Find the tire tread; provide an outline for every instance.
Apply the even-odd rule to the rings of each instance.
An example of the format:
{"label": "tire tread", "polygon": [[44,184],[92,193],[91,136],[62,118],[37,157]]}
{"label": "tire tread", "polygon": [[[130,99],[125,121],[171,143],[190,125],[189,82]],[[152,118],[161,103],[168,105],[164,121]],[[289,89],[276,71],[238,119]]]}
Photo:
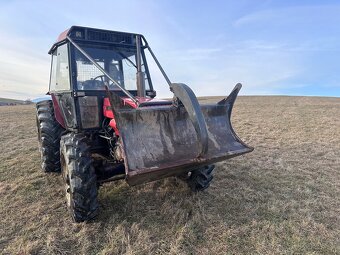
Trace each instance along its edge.
{"label": "tire tread", "polygon": [[191,190],[195,192],[203,191],[209,187],[211,182],[213,178],[213,171],[215,167],[214,165],[207,165],[192,171],[190,177],[188,177],[187,182]]}
{"label": "tire tread", "polygon": [[86,138],[83,134],[69,133],[61,137],[61,153],[66,159],[71,186],[70,193],[71,191],[71,207],[69,208],[71,215],[75,222],[82,222],[91,220],[96,216],[98,211],[97,190],[97,179],[94,168],[92,164],[92,159],[90,153],[90,148],[86,142]]}
{"label": "tire tread", "polygon": [[38,134],[39,145],[39,149],[41,153],[41,165],[44,172],[61,172],[60,163],[60,153],[59,155],[60,147],[60,140],[61,136],[64,131],[63,127],[59,124],[55,118],[54,113],[54,109],[53,104],[51,100],[46,100],[37,103],[36,108],[36,115]]}

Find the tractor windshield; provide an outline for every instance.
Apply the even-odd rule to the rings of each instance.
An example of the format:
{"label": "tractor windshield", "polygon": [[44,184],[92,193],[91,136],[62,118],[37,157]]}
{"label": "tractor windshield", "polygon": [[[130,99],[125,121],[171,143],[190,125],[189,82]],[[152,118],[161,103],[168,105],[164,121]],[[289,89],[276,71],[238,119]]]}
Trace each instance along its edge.
{"label": "tractor windshield", "polygon": [[[82,49],[96,61],[119,85],[127,90],[133,91],[137,90],[137,83],[136,79],[137,67],[137,59],[136,48],[132,47],[118,48],[110,46],[104,47],[82,45]],[[74,47],[75,53],[74,57],[75,61],[77,90],[105,90],[105,84],[109,84],[109,88],[112,90],[120,90],[118,86],[111,81],[90,61],[78,50]],[[143,61],[144,57],[142,59],[141,68],[145,75],[145,90],[150,90],[148,74]]]}

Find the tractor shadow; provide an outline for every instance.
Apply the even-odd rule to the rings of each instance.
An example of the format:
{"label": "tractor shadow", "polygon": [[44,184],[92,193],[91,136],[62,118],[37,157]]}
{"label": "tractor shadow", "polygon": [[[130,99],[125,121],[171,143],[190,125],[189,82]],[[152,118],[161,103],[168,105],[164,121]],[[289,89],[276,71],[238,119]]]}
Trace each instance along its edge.
{"label": "tractor shadow", "polygon": [[173,230],[188,226],[193,229],[204,229],[212,224],[221,224],[225,226],[248,224],[254,220],[283,220],[288,216],[281,213],[275,213],[268,211],[268,201],[275,199],[276,189],[273,185],[269,185],[248,174],[251,170],[251,164],[240,164],[239,160],[221,164],[218,168],[233,168],[236,170],[230,171],[224,171],[215,172],[215,176],[210,188],[205,191],[197,193],[191,192],[186,183],[174,177],[134,187],[130,187],[123,181],[107,184],[99,190],[99,200],[101,207],[96,222],[113,227],[117,226],[123,222],[129,226],[137,224],[145,230],[152,232],[156,229],[168,229]]}
{"label": "tractor shadow", "polygon": [[[317,166],[313,167],[301,161],[301,155],[292,155],[291,151],[297,151],[301,147],[274,148],[268,149],[263,146],[257,146],[257,150],[247,156],[235,158],[216,164],[213,181],[207,190],[197,193],[192,193],[184,182],[175,178],[170,178],[134,187],[130,187],[123,181],[107,184],[99,190],[99,202],[101,206],[98,217],[95,221],[100,227],[105,229],[118,240],[127,240],[131,243],[148,243],[157,250],[160,246],[168,251],[174,246],[190,254],[196,247],[207,247],[212,248],[216,244],[229,246],[248,247],[264,240],[282,242],[282,245],[290,248],[295,241],[294,236],[307,236],[307,238],[318,238],[317,232],[304,232],[306,224],[313,227],[315,223],[333,230],[337,217],[334,212],[325,217],[327,208],[335,212],[330,203],[325,209],[320,210],[321,206],[325,206],[323,199],[316,197],[318,190],[329,190],[325,183],[314,181],[318,173],[317,162],[311,161]],[[311,246],[315,244],[307,239],[306,244]],[[309,152],[318,153],[316,149],[309,148]],[[305,157],[315,158],[314,154]],[[332,247],[332,240],[327,246]],[[246,249],[239,253],[247,253]]]}
{"label": "tractor shadow", "polygon": [[191,201],[197,196],[191,192],[185,183],[173,177],[133,187],[128,186],[123,180],[116,183],[111,183],[107,184],[99,190],[99,194],[100,212],[97,221],[104,222],[108,222],[116,224],[120,222],[136,223],[147,222],[158,222],[163,224],[164,222],[174,215],[174,211],[181,211],[185,210],[184,204],[186,200]]}

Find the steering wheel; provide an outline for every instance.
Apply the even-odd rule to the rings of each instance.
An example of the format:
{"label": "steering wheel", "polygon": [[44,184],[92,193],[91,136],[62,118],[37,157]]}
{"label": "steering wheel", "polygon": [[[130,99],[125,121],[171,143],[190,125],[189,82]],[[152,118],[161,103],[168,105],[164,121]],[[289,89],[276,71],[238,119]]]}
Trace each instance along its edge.
{"label": "steering wheel", "polygon": [[96,76],[96,77],[92,79],[95,80],[100,78],[101,82],[104,83],[104,79],[105,75],[98,75],[100,76]]}
{"label": "steering wheel", "polygon": [[[96,78],[91,79],[93,85],[91,85],[97,87],[97,89],[103,89],[105,85],[106,81],[105,83],[105,77],[107,76],[103,75],[99,75],[95,77]],[[110,80],[107,83],[107,85],[111,88],[118,88],[116,89],[120,88],[114,83]],[[119,76],[118,79],[120,80]],[[101,80],[98,80],[99,79]]]}
{"label": "steering wheel", "polygon": [[99,89],[103,89],[105,84],[105,83],[104,79],[105,75],[100,75],[88,81],[91,82],[87,85],[89,86],[93,89],[97,90]]}

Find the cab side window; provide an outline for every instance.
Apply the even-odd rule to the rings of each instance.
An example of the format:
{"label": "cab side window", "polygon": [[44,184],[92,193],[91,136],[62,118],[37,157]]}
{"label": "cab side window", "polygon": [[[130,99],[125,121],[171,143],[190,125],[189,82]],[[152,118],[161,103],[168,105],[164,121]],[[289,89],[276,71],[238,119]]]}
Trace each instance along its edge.
{"label": "cab side window", "polygon": [[70,90],[69,64],[68,57],[68,51],[67,44],[63,44],[65,45],[60,46],[53,52],[52,57],[51,75],[50,80],[50,91]]}
{"label": "cab side window", "polygon": [[55,50],[52,54],[52,60],[50,76],[50,82],[49,91],[55,91],[56,89],[56,76],[57,60],[57,50]]}

